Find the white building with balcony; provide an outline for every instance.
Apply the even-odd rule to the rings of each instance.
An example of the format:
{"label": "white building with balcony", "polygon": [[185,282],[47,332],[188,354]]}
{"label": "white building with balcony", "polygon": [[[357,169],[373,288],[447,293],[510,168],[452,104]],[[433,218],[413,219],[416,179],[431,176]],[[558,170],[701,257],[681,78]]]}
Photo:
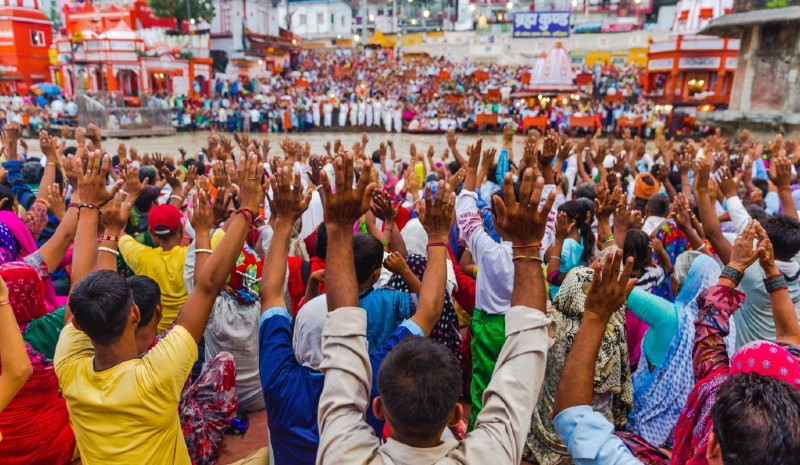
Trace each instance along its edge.
{"label": "white building with balcony", "polygon": [[301,1],[283,2],[277,7],[280,27],[304,38],[313,39],[325,39],[350,38],[354,32],[353,10],[350,3],[340,0],[299,0]]}

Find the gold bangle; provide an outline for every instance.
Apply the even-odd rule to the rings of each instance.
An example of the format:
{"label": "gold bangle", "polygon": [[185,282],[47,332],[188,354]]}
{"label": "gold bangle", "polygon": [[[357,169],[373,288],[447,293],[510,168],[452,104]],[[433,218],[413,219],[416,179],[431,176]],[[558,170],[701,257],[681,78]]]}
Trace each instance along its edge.
{"label": "gold bangle", "polygon": [[512,261],[525,260],[539,261],[540,263],[544,261],[538,256],[534,255],[517,255],[512,258]]}
{"label": "gold bangle", "polygon": [[8,305],[9,306],[10,306],[10,302],[8,301],[3,301],[5,302],[0,302],[0,307]]}

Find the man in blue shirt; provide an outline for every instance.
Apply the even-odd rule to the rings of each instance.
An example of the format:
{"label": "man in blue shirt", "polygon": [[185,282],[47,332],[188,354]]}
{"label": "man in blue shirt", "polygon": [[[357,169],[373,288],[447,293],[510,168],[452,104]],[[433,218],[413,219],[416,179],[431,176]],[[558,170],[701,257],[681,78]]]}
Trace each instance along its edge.
{"label": "man in blue shirt", "polygon": [[[260,321],[260,372],[267,413],[272,455],[276,464],[315,464],[319,439],[317,423],[317,408],[323,388],[324,378],[318,367],[321,362],[322,332],[327,316],[327,309],[301,309],[295,321],[294,338],[290,318],[284,304],[284,279],[292,226],[309,205],[310,191],[303,195],[299,174],[292,175],[287,168],[272,176],[273,205],[276,218],[273,239],[266,257],[267,272],[263,274],[261,289],[262,315]],[[409,336],[426,336],[439,320],[444,297],[446,267],[444,259],[439,263],[429,263],[422,283],[435,289],[411,319],[405,321],[393,330],[374,353],[370,354],[373,376],[377,376],[379,366],[386,355],[401,341]],[[355,188],[360,195],[370,195],[366,192],[371,164],[362,173],[362,182]],[[383,423],[372,417],[370,424],[380,436]],[[371,397],[375,397],[378,392],[374,389]]]}

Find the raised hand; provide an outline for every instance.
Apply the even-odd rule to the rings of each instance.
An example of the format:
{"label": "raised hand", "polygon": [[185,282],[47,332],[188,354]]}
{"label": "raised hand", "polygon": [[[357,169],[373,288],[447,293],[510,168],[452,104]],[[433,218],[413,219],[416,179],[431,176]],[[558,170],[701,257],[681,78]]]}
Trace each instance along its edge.
{"label": "raised hand", "polygon": [[615,227],[627,230],[630,229],[641,229],[643,225],[643,219],[640,211],[635,208],[631,205],[623,203],[614,213],[614,219]]}
{"label": "raised hand", "polygon": [[595,202],[595,217],[607,219],[624,204],[622,189],[619,187],[615,187],[613,191],[609,191],[606,181],[602,181],[597,184],[597,189]]}
{"label": "raised hand", "polygon": [[435,198],[432,194],[432,189],[430,184],[426,186],[424,200],[417,201],[417,208],[419,215],[420,221],[428,234],[429,242],[447,242],[451,231],[454,219],[455,194],[446,182],[440,180],[437,187]]}
{"label": "raised hand", "polygon": [[[199,188],[196,195],[190,217],[190,223],[195,231],[210,231],[214,222],[214,212],[210,201],[210,197],[208,193],[205,189]],[[218,197],[220,194],[218,191]]]}
{"label": "raised hand", "polygon": [[557,216],[555,230],[556,241],[560,240],[562,241],[566,239],[572,231],[574,231],[576,224],[575,220],[571,220],[564,211],[557,213]]}
{"label": "raised hand", "polygon": [[100,149],[101,147],[102,137],[100,128],[94,123],[90,123],[86,129],[85,135],[94,145],[95,149]]}
{"label": "raised hand", "polygon": [[623,250],[617,250],[613,253],[607,253],[602,263],[598,260],[592,267],[594,271],[591,284],[586,296],[585,315],[597,316],[601,321],[608,322],[613,314],[624,305],[637,280],[630,278],[633,265],[633,257],[628,257],[623,266]]}
{"label": "raised hand", "polygon": [[454,191],[463,183],[466,176],[466,169],[462,166],[457,172],[449,177],[447,181],[450,186],[450,188]]}
{"label": "raised hand", "polygon": [[337,157],[334,162],[335,178],[335,192],[331,184],[326,171],[322,171],[320,176],[322,185],[324,213],[324,220],[327,225],[350,228],[369,208],[375,184],[370,182],[372,164],[371,160],[365,160],[358,183],[353,187],[354,173],[354,159],[352,153],[347,153],[343,156]]}
{"label": "raised hand", "polygon": [[299,173],[292,174],[288,167],[283,167],[270,178],[272,189],[272,203],[270,204],[272,214],[275,215],[277,220],[286,220],[292,224],[305,212],[308,207],[311,197],[312,190],[308,189],[304,194]]}
{"label": "raised hand", "polygon": [[175,193],[180,192],[181,188],[181,183],[175,175],[176,174],[172,172],[164,165],[160,170],[160,174],[166,181],[170,186]]}
{"label": "raised hand", "polygon": [[757,249],[753,248],[754,241],[758,238],[758,228],[755,226],[759,223],[755,220],[750,220],[741,233],[734,242],[729,265],[742,273],[761,256],[767,253],[761,243]]}
{"label": "raised hand", "polygon": [[407,263],[403,257],[399,252],[393,252],[387,256],[382,265],[388,270],[394,274],[402,275],[408,268],[409,272],[410,270]]}
{"label": "raised hand", "polygon": [[456,134],[454,129],[449,129],[446,133],[446,138],[448,146],[448,147],[453,148],[451,147],[457,146],[458,138]]}
{"label": "raised hand", "polygon": [[727,165],[725,165],[719,170],[720,182],[720,186],[724,195],[728,198],[737,196],[738,194],[739,181],[733,177]]}
{"label": "raised hand", "polygon": [[376,218],[378,218],[385,222],[391,222],[395,220],[398,211],[393,206],[391,200],[388,195],[376,189],[373,193],[372,200],[370,206],[370,210]]}
{"label": "raised hand", "polygon": [[42,152],[47,158],[48,162],[57,162],[58,157],[56,153],[58,142],[57,138],[53,137],[50,137],[46,130],[43,130],[39,132],[40,148]]}
{"label": "raised hand", "polygon": [[223,222],[228,218],[230,206],[233,198],[230,191],[226,187],[217,188],[217,194],[212,207],[212,215],[214,224],[219,224]]}
{"label": "raised hand", "polygon": [[503,187],[503,198],[497,195],[494,196],[496,211],[496,217],[495,228],[500,232],[502,237],[507,238],[515,245],[527,245],[540,243],[545,231],[548,215],[555,198],[555,190],[550,191],[542,209],[539,208],[545,179],[539,177],[533,182],[533,170],[526,168],[519,191],[519,202],[515,199],[513,182],[510,173],[506,174]]}
{"label": "raised hand", "polygon": [[[139,169],[133,165],[129,165],[121,174],[124,181],[122,188],[123,192],[131,198],[135,198],[139,196],[144,189],[146,184],[143,184],[140,179],[139,173]],[[146,182],[149,182],[149,178],[146,178]]]}
{"label": "raised hand", "polygon": [[133,204],[128,200],[124,194],[119,193],[109,202],[103,208],[101,218],[105,230],[105,234],[110,235],[117,236],[125,229]]}
{"label": "raised hand", "polygon": [[551,134],[544,139],[543,147],[542,151],[538,155],[538,160],[540,164],[543,168],[552,166],[553,159],[555,158],[558,150],[559,142],[559,138]]}
{"label": "raised hand", "polygon": [[108,202],[114,195],[121,185],[120,183],[115,184],[111,191],[106,191],[106,181],[108,172],[110,165],[110,157],[102,155],[99,150],[89,155],[87,169],[86,173],[79,180],[79,186],[81,201],[84,203],[93,205],[99,207]]}
{"label": "raised hand", "polygon": [[47,201],[49,205],[49,211],[53,213],[60,222],[65,215],[66,205],[60,184],[55,183],[47,187]]}
{"label": "raised hand", "polygon": [[770,166],[768,170],[769,177],[773,184],[779,189],[784,188],[790,185],[792,177],[791,168],[792,164],[788,158],[784,156],[778,156],[770,160]]}
{"label": "raised hand", "polygon": [[257,156],[253,152],[247,156],[242,155],[239,160],[239,164],[237,169],[239,184],[239,194],[238,196],[241,208],[250,211],[253,215],[252,221],[257,215],[258,210],[263,200],[261,185],[264,171],[263,164],[259,163]]}

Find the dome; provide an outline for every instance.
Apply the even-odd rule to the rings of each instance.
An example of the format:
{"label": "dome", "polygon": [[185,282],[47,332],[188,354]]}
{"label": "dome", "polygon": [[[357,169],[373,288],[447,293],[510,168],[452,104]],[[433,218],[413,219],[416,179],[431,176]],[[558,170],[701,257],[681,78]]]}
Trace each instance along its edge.
{"label": "dome", "polygon": [[530,86],[534,88],[548,88],[556,90],[574,88],[575,73],[572,67],[572,60],[569,54],[559,41],[549,52],[538,57],[531,74]]}
{"label": "dome", "polygon": [[691,35],[696,34],[714,19],[732,11],[733,0],[680,0],[675,15],[671,32],[672,35]]}
{"label": "dome", "polygon": [[99,37],[105,39],[130,40],[136,40],[136,33],[123,21],[119,21],[115,27],[104,32]]}

